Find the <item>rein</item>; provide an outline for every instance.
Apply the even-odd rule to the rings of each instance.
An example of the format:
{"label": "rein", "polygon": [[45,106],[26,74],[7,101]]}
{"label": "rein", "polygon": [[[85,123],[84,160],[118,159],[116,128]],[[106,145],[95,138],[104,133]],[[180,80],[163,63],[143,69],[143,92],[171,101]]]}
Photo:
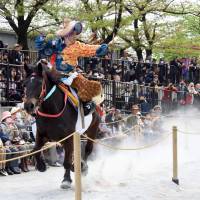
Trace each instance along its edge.
{"label": "rein", "polygon": [[[63,113],[66,107],[67,103],[68,92],[67,91],[63,93],[65,94],[64,98],[64,106],[62,110],[57,114],[49,114],[39,111],[39,109],[36,110],[36,114],[42,117],[51,118],[56,118],[60,117]],[[46,101],[55,91],[57,87],[56,86],[55,84],[47,95],[46,92],[46,85],[44,80],[43,78],[42,86],[42,90],[40,94],[39,100],[40,104],[39,102],[40,105]]]}

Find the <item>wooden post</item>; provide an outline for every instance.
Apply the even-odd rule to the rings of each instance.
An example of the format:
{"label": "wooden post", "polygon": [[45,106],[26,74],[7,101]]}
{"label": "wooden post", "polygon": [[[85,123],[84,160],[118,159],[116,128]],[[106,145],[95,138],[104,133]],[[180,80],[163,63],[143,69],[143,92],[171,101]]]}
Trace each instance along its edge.
{"label": "wooden post", "polygon": [[173,174],[172,181],[178,185],[179,185],[178,172],[178,164],[177,149],[177,127],[175,126],[173,126],[173,133],[172,137],[173,141]]}
{"label": "wooden post", "polygon": [[73,137],[74,143],[74,162],[75,178],[75,200],[79,200],[83,199],[81,197],[81,149],[80,138],[80,134],[76,132]]}

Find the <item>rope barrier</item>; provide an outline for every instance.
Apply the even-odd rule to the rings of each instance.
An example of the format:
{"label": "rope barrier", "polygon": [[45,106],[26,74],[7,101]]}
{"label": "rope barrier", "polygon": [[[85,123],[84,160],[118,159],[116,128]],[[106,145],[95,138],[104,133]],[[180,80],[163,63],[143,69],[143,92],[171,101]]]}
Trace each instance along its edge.
{"label": "rope barrier", "polygon": [[41,149],[30,153],[25,155],[19,156],[15,158],[4,160],[0,161],[0,165],[2,163],[13,161],[16,160],[30,156],[34,155],[45,150],[50,148],[54,146],[58,143],[61,143],[69,138],[74,135],[75,132],[73,132],[73,133],[57,142],[46,146],[46,147],[41,148]]}
{"label": "rope barrier", "polygon": [[22,146],[31,145],[33,143],[23,143],[25,144],[21,144],[17,145],[18,144],[14,145],[15,144],[4,146],[6,147],[3,146],[2,148],[0,145],[0,148],[6,149],[9,148],[22,147]]}
{"label": "rope barrier", "polygon": [[118,138],[128,137],[127,136],[129,135],[125,134],[121,134],[113,136],[100,139],[96,140],[99,141],[97,140],[102,141],[113,139]]}
{"label": "rope barrier", "polygon": [[[128,136],[128,134],[127,133],[131,131],[136,129],[139,125],[136,125],[132,127],[133,128],[127,129],[128,130],[121,132],[124,134],[120,134],[113,136],[100,139],[97,139],[101,141],[106,140],[117,138],[120,138]],[[140,126],[139,128],[141,128]]]}
{"label": "rope barrier", "polygon": [[[123,136],[127,136],[124,134],[119,136],[114,136],[106,138],[99,140],[95,140],[91,138],[86,135],[81,135],[84,137],[88,140],[92,141],[93,143],[98,144],[105,147],[110,149],[113,150],[130,151],[134,151],[146,149],[155,146],[163,141],[168,138],[171,134],[170,132],[167,136],[162,138],[162,139],[155,142],[149,145],[141,146],[142,147],[131,148],[127,148],[115,147],[99,142],[101,141],[109,139],[118,138]],[[48,149],[51,148],[56,145],[59,144],[68,139],[72,136],[73,136],[75,132],[73,132],[73,133],[59,141],[58,142],[50,143],[39,150],[23,155],[10,159],[0,161],[0,164],[3,163],[12,161],[20,159],[26,157],[31,156]],[[27,150],[23,151],[6,153],[0,153],[0,155],[16,154],[27,153],[27,151],[32,151],[30,150]],[[195,132],[193,133],[188,133],[184,131],[180,130],[177,130],[181,133],[186,134],[199,134],[200,136],[200,133]],[[132,127],[134,128],[129,129],[123,133],[133,130],[136,127]]]}
{"label": "rope barrier", "polygon": [[115,147],[105,144],[102,143],[87,136],[88,135],[83,135],[84,137],[96,144],[98,144],[110,149],[113,150],[129,151],[133,151],[146,149],[151,147],[155,146],[163,141],[169,137],[170,134],[171,136],[171,133],[169,134],[165,137],[164,137],[160,140],[152,144],[140,147],[134,148],[125,148]]}
{"label": "rope barrier", "polygon": [[169,114],[167,115],[161,115],[161,117],[171,118],[175,118],[174,117],[183,119],[188,118],[196,118],[194,119],[200,118],[200,115],[189,115],[185,116],[181,115],[183,116],[177,114],[173,115],[174,114]]}
{"label": "rope barrier", "polygon": [[116,121],[112,122],[106,122],[108,123],[104,122],[100,123],[102,125],[106,125],[113,124],[117,123],[122,122],[125,120],[126,120],[131,117],[133,117],[133,115],[128,115],[128,116]]}
{"label": "rope barrier", "polygon": [[178,132],[182,133],[182,134],[195,135],[200,135],[200,132],[189,132],[183,131],[179,129],[178,128]]}
{"label": "rope barrier", "polygon": [[[24,151],[10,152],[4,153],[0,153],[0,155],[9,155],[20,154],[30,152],[32,150],[24,150]],[[0,149],[1,151],[1,147]]]}

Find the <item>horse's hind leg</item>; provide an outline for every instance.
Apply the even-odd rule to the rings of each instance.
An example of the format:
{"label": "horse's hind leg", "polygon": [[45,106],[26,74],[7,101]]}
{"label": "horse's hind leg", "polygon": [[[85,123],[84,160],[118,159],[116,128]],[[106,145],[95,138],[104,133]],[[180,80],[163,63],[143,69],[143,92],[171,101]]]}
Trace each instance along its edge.
{"label": "horse's hind leg", "polygon": [[[83,160],[86,162],[89,156],[92,152],[93,148],[93,142],[89,140],[88,140],[85,146],[85,151],[84,155]],[[89,136],[90,138],[95,139],[93,138]]]}
{"label": "horse's hind leg", "polygon": [[[93,116],[93,121],[90,127],[89,128],[85,133],[88,137],[94,140],[97,138],[98,130],[99,132],[99,127],[100,119],[98,115],[94,113]],[[93,148],[93,142],[88,139],[85,147],[85,153],[84,153],[85,155],[83,159],[85,160],[83,161],[87,161],[88,157],[92,152]]]}
{"label": "horse's hind leg", "polygon": [[[94,140],[95,139],[96,139],[98,131],[99,131],[99,123],[100,121],[99,116],[94,113],[93,116],[93,120],[91,125],[85,133],[88,137]],[[88,139],[85,145],[84,149],[81,150],[84,151],[82,159],[83,159],[82,166],[82,172],[87,173],[88,169],[87,160],[89,155],[92,153],[93,149],[93,142]]]}
{"label": "horse's hind leg", "polygon": [[[47,167],[46,166],[46,162],[45,164],[44,158],[41,153],[40,151],[39,153],[35,154],[36,164],[36,169],[41,172],[42,172],[46,171]],[[37,130],[36,139],[35,146],[33,150],[33,152],[41,149],[45,143],[44,137],[41,136]]]}
{"label": "horse's hind leg", "polygon": [[[89,140],[86,141],[88,142],[84,141],[84,144],[81,150],[83,151],[82,156],[82,161],[81,165],[82,169],[82,173],[86,175],[88,171],[88,167],[87,162],[89,155],[92,153],[93,149],[93,142]],[[97,132],[96,130],[92,130],[91,132],[88,131],[86,132],[87,136],[91,138],[91,139],[95,139],[96,137],[96,132]]]}
{"label": "horse's hind leg", "polygon": [[72,165],[72,161],[73,145],[73,139],[72,137],[68,139],[63,145],[65,152],[65,156],[63,166],[64,164],[65,171],[64,178],[62,182],[61,187],[63,189],[67,189],[71,187],[72,180],[71,177],[70,172]]}

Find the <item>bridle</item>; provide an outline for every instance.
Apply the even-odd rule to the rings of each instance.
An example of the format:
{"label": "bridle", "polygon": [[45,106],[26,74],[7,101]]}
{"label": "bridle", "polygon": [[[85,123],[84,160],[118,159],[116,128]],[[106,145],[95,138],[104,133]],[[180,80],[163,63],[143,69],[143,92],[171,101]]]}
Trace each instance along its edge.
{"label": "bridle", "polygon": [[[57,87],[55,84],[47,94],[47,89],[45,81],[45,77],[43,77],[42,84],[42,89],[40,94],[39,99],[37,106],[38,108],[36,110],[36,115],[43,117],[50,118],[56,118],[60,117],[63,113],[66,107],[68,94],[67,93],[66,91],[64,94],[64,104],[63,108],[59,113],[55,114],[50,114],[39,111],[39,109],[44,102],[45,104],[45,102],[55,91]],[[37,75],[34,73],[30,75],[32,76],[30,77],[34,77]]]}
{"label": "bridle", "polygon": [[44,99],[46,95],[46,84],[44,79],[43,77],[42,84],[42,89],[39,97],[39,101],[38,105],[41,106],[41,105],[44,101]]}

